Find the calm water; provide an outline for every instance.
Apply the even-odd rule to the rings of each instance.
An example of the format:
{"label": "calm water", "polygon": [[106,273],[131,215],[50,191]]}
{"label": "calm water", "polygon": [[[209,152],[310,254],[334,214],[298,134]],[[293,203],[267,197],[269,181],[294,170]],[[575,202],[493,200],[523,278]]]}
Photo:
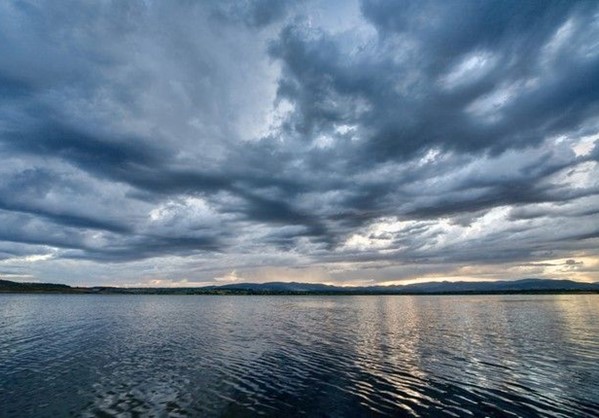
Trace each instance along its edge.
{"label": "calm water", "polygon": [[378,416],[599,416],[599,295],[553,296],[354,296],[342,297],[188,296],[0,295],[0,417],[64,416],[254,416]]}

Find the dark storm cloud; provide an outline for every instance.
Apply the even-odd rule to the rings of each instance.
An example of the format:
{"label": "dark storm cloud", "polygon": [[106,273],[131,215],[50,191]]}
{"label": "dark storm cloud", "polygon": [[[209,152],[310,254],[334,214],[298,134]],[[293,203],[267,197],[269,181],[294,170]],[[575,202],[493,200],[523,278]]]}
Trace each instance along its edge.
{"label": "dark storm cloud", "polygon": [[64,159],[72,162],[84,170],[116,177],[115,172],[123,171],[140,166],[149,167],[159,165],[161,160],[160,156],[168,157],[171,151],[166,149],[153,149],[134,138],[100,138],[88,133],[64,126],[50,121],[39,128],[28,132],[23,132],[24,128],[18,128],[4,133],[4,148],[9,151],[41,155],[49,155]]}
{"label": "dark storm cloud", "polygon": [[75,249],[80,251],[72,251],[66,252],[61,256],[65,259],[74,259],[91,260],[103,262],[115,262],[120,263],[155,257],[172,255],[183,256],[191,255],[199,250],[209,252],[214,252],[219,251],[220,245],[218,239],[211,237],[187,237],[183,236],[175,237],[143,236],[139,236],[135,240],[123,240],[120,246],[105,248],[88,248],[84,247]]}
{"label": "dark storm cloud", "polygon": [[60,214],[52,213],[25,206],[13,205],[0,201],[0,209],[7,211],[11,211],[31,214],[41,218],[44,218],[57,224],[84,228],[105,230],[107,231],[123,233],[129,232],[129,229],[125,226],[106,222],[102,220],[98,220],[88,217],[69,214]]}
{"label": "dark storm cloud", "polygon": [[[296,110],[288,128],[308,137],[330,132],[335,124],[357,125],[359,131],[367,140],[347,152],[353,156],[358,155],[362,164],[373,163],[364,157],[369,156],[377,161],[412,157],[420,150],[436,147],[463,152],[501,152],[511,147],[522,148],[538,144],[546,137],[567,132],[597,114],[599,94],[599,57],[593,53],[589,36],[597,36],[593,3],[519,2],[514,4],[493,2],[405,2],[365,1],[362,10],[378,32],[378,39],[354,46],[344,45],[344,40],[300,23],[286,27],[270,52],[284,62],[284,74],[279,87],[279,95],[295,104]],[[543,63],[548,44],[568,19],[573,19],[572,47],[559,47],[553,62]],[[499,120],[484,122],[485,114],[477,114],[476,100],[483,101],[478,107],[485,107],[485,99],[491,100],[488,116]],[[450,83],[452,72],[456,81]],[[579,56],[588,52],[592,57]]]}
{"label": "dark storm cloud", "polygon": [[255,27],[259,28],[273,23],[285,17],[288,12],[295,5],[302,1],[286,0],[247,0],[245,1],[224,1],[218,2],[214,7],[214,12],[215,17],[222,21],[241,22],[251,27]]}
{"label": "dark storm cloud", "polygon": [[44,223],[44,217],[38,214],[28,215],[0,210],[0,219],[3,225],[0,229],[0,240],[14,243],[53,247],[64,250],[62,257],[66,259],[86,259],[90,260],[120,262],[143,259],[158,256],[191,254],[199,249],[211,252],[219,250],[219,237],[209,233],[203,236],[194,236],[193,231],[183,231],[177,236],[165,236],[154,234],[122,234],[120,230],[116,233],[105,233],[104,237],[108,244],[101,244],[89,239],[90,235],[86,230],[95,229],[95,225],[89,226],[89,222],[72,222],[67,226],[62,218],[59,223],[54,219],[49,219],[63,226],[57,229],[51,224]]}
{"label": "dark storm cloud", "polygon": [[24,247],[54,259],[125,263],[175,255],[192,259],[208,254],[235,260],[205,267],[207,271],[243,266],[278,265],[300,266],[342,262],[396,264],[521,262],[530,264],[546,255],[569,257],[569,251],[596,252],[595,218],[599,211],[597,174],[599,97],[598,6],[592,2],[364,1],[352,9],[344,2],[331,15],[321,3],[260,0],[206,4],[186,2],[117,2],[83,3],[7,2],[0,8],[0,177],[0,252],[8,259],[25,256]]}
{"label": "dark storm cloud", "polygon": [[[404,161],[408,158],[421,157],[427,149],[495,155],[511,148],[518,149],[535,146],[548,138],[569,133],[592,121],[599,109],[599,54],[592,54],[590,38],[597,37],[596,7],[592,3],[520,2],[514,4],[491,2],[367,2],[362,3],[362,10],[378,32],[378,39],[349,47],[342,36],[313,29],[301,23],[288,25],[271,49],[272,54],[284,62],[284,73],[279,85],[279,96],[295,104],[295,111],[285,128],[308,141],[323,134],[335,136],[334,127],[341,125],[354,126],[362,140],[355,143],[340,138],[333,148],[335,157],[349,160],[353,170],[368,169],[382,161]],[[507,205],[515,205],[566,200],[588,194],[588,190],[558,190],[550,185],[539,185],[540,180],[570,165],[572,160],[546,164],[547,156],[542,155],[518,176],[501,173],[485,178],[469,177],[452,186],[453,191],[473,191],[473,195],[449,193],[428,205],[420,205],[403,213],[409,217],[437,217]],[[358,190],[346,202],[349,209],[361,209],[357,217],[381,215],[380,204],[389,196],[396,196],[390,203],[396,204],[402,197],[413,199],[396,184],[409,181],[409,177],[400,178]],[[491,101],[490,117],[499,119],[487,121],[472,106],[501,93],[497,104]],[[570,47],[556,45],[555,57],[547,57],[552,42],[556,44],[571,31]],[[443,86],[461,68],[465,74],[455,86]],[[466,65],[483,67],[476,72]],[[417,170],[414,177],[421,178],[422,173]],[[529,88],[526,83],[539,84]]]}

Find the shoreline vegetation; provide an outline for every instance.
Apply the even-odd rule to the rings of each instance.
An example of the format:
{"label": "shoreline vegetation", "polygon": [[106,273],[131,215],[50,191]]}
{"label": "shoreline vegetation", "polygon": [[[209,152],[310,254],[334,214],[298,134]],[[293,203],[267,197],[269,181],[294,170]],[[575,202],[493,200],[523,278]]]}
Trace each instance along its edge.
{"label": "shoreline vegetation", "polygon": [[430,282],[405,285],[375,286],[334,286],[322,284],[288,282],[252,283],[244,283],[215,286],[193,287],[139,287],[135,288],[98,286],[88,287],[76,287],[63,284],[45,283],[24,283],[5,280],[0,280],[0,293],[66,294],[110,294],[171,295],[342,295],[450,295],[521,294],[599,294],[599,282],[587,283],[565,280],[543,279],[523,279],[511,281],[474,282]]}

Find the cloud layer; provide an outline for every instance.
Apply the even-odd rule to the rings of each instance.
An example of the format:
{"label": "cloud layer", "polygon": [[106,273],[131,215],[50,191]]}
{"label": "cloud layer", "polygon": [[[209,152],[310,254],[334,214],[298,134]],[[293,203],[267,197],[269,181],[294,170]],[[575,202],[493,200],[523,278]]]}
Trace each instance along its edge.
{"label": "cloud layer", "polygon": [[362,283],[438,278],[515,278],[529,275],[599,281],[599,7],[594,2],[508,2],[434,1],[290,2],[252,0],[209,4],[158,1],[81,3],[8,1],[0,10],[0,277],[28,280],[50,280],[73,284],[181,284],[249,280],[290,280]]}

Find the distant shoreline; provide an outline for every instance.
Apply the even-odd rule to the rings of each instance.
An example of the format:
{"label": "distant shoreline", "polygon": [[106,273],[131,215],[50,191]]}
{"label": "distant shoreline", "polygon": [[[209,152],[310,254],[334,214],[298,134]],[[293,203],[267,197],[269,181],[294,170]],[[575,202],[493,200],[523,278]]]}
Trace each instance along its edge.
{"label": "distant shoreline", "polygon": [[185,295],[244,296],[249,295],[264,296],[347,296],[388,295],[495,295],[512,295],[516,294],[529,295],[573,294],[599,294],[599,283],[584,283],[565,280],[537,279],[523,279],[514,281],[474,282],[433,282],[399,286],[342,287],[319,284],[276,282],[259,284],[253,283],[244,283],[219,286],[164,288],[155,287],[137,288],[107,287],[103,286],[89,287],[74,287],[63,284],[43,283],[24,283],[0,280],[0,294],[46,294],[101,295]]}
{"label": "distant shoreline", "polygon": [[551,291],[521,291],[499,292],[449,292],[439,293],[395,292],[374,292],[370,293],[348,292],[307,292],[303,293],[299,292],[264,292],[260,293],[240,292],[134,292],[81,292],[35,291],[10,291],[0,290],[0,295],[15,295],[19,294],[26,295],[89,295],[108,296],[112,295],[159,296],[267,296],[363,296],[489,296],[512,295],[588,295],[599,294],[599,291],[583,291],[573,290]]}

